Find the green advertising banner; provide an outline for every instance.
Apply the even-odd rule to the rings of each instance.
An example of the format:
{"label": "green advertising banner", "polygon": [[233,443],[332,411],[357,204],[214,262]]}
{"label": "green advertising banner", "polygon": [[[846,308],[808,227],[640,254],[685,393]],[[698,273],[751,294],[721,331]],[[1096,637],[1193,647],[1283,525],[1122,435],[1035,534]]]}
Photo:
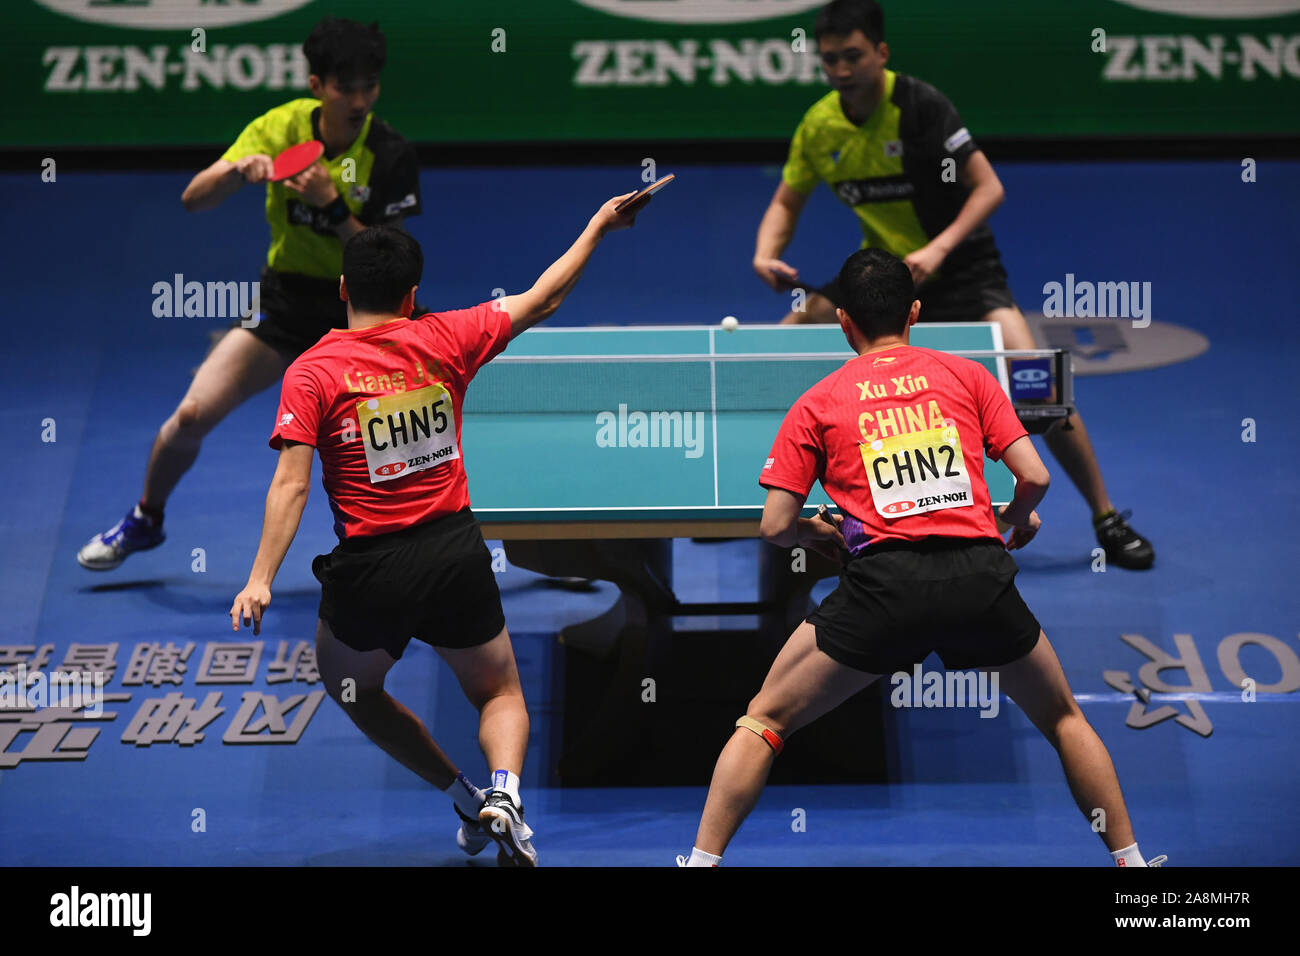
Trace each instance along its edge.
{"label": "green advertising banner", "polygon": [[[300,45],[313,24],[326,14],[379,21],[389,40],[389,59],[376,112],[416,143],[492,143],[771,139],[787,138],[805,109],[826,91],[812,36],[817,0],[193,0],[4,0],[7,27],[0,39],[0,73],[8,96],[0,118],[0,147],[226,145],[256,114],[305,92],[307,71]],[[1300,132],[1300,0],[884,0],[891,67],[932,83],[948,95],[976,137],[1181,136],[1279,135]]]}

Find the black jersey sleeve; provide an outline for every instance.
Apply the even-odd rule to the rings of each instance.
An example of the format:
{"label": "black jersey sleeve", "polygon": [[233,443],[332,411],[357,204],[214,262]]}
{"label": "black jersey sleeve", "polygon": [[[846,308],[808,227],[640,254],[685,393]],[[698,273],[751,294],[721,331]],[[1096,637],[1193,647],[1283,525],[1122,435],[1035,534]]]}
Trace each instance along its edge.
{"label": "black jersey sleeve", "polygon": [[979,149],[969,130],[964,126],[954,105],[942,92],[925,82],[908,77],[910,88],[907,92],[910,109],[903,109],[903,117],[911,117],[910,129],[900,130],[906,144],[910,141],[915,151],[932,158],[954,157],[959,168],[964,166],[966,160]]}
{"label": "black jersey sleeve", "polygon": [[[978,148],[950,100],[934,87],[915,78],[898,75],[893,99],[900,109],[899,133],[903,143],[904,173],[915,188],[912,200],[913,207],[927,235],[933,238],[948,227],[959,215],[971,192],[958,174]],[[965,261],[996,259],[997,253],[988,224],[984,223],[974,229],[948,256],[944,268],[955,270]]]}
{"label": "black jersey sleeve", "polygon": [[421,210],[418,163],[414,147],[385,124],[376,123],[372,129],[367,145],[374,153],[374,165],[371,176],[369,195],[358,218],[367,225],[378,225],[390,223],[419,214]]}

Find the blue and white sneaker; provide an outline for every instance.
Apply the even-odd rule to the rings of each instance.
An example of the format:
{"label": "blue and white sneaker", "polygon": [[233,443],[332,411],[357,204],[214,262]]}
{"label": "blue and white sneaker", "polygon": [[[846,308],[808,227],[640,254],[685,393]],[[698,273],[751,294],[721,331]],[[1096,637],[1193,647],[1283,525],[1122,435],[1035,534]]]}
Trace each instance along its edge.
{"label": "blue and white sneaker", "polygon": [[499,862],[502,866],[533,867],[538,866],[538,855],[530,842],[534,832],[524,823],[522,806],[516,806],[506,789],[493,789],[487,790],[485,800],[479,816],[480,823],[491,839],[499,844]]}
{"label": "blue and white sneaker", "polygon": [[78,552],[77,561],[83,568],[99,571],[111,570],[119,566],[129,554],[158,547],[165,539],[165,534],[160,525],[156,527],[139,510],[137,505],[120,522],[111,529],[94,537]]}

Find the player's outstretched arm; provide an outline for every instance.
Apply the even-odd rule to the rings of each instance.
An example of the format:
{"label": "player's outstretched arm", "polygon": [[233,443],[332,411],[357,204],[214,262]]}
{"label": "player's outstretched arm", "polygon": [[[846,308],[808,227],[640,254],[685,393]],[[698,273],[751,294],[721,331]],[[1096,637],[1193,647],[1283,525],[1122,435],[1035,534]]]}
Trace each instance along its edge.
{"label": "player's outstretched arm", "polygon": [[798,281],[798,271],[779,259],[793,237],[798,219],[808,198],[782,181],[778,186],[759,226],[753,263],[753,267],[760,278],[775,291],[784,291],[793,287]]}
{"label": "player's outstretched arm", "polygon": [[634,224],[636,214],[650,201],[648,197],[622,212],[615,212],[615,206],[635,193],[627,193],[608,200],[593,216],[574,244],[544,272],[527,292],[502,298],[500,307],[510,316],[512,338],[554,314],[578,281],[599,241],[610,232],[629,227]]}
{"label": "player's outstretched arm", "polygon": [[244,184],[266,182],[273,173],[273,160],[267,155],[255,154],[244,157],[236,162],[220,159],[194,177],[184,191],[181,200],[186,210],[192,212],[215,208],[240,189]]}
{"label": "player's outstretched arm", "polygon": [[236,596],[230,612],[233,630],[238,630],[241,622],[253,624],[255,634],[259,634],[262,614],[270,602],[270,586],[296,534],[308,495],[314,449],[311,445],[285,440],[282,446],[276,472],[269,488],[261,538],[255,560],[246,587]]}
{"label": "player's outstretched arm", "polygon": [[1041,523],[1034,510],[1043,498],[1050,484],[1050,475],[1028,436],[1023,436],[1010,444],[1003,453],[1001,459],[1017,480],[1013,500],[997,515],[1005,522],[1014,528],[1008,547],[1013,550],[1026,544],[1036,533]]}

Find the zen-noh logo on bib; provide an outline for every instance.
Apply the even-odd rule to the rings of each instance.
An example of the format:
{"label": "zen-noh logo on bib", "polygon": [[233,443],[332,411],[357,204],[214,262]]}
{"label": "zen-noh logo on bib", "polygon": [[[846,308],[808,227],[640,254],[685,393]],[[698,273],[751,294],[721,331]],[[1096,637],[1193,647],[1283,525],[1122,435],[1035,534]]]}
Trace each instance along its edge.
{"label": "zen-noh logo on bib", "polygon": [[263,0],[253,3],[244,1],[220,4],[207,0],[89,0],[34,0],[39,4],[56,12],[75,19],[121,27],[180,30],[188,34],[193,27],[215,28],[269,19],[307,5],[312,0]]}
{"label": "zen-noh logo on bib", "polygon": [[885,514],[893,516],[905,513],[914,509],[917,507],[916,502],[911,500],[903,500],[889,503],[880,510]]}

